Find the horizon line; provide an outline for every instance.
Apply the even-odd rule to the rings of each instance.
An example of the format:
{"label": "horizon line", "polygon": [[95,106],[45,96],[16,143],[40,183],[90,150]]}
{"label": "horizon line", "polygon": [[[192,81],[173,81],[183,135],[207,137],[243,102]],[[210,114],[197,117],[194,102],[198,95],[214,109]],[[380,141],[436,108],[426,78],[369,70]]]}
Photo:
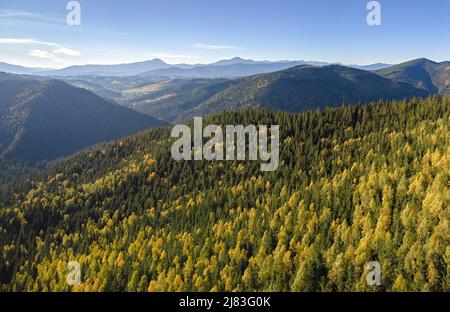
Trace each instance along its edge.
{"label": "horizon line", "polygon": [[329,65],[358,66],[362,67],[380,64],[385,65],[394,65],[403,63],[414,60],[423,59],[439,63],[449,61],[447,60],[436,60],[426,57],[418,57],[401,61],[401,62],[389,63],[382,61],[376,61],[364,64],[358,64],[357,62],[347,63],[333,61],[315,60],[291,59],[280,59],[276,60],[268,59],[260,59],[246,58],[238,56],[228,58],[221,58],[208,63],[187,63],[189,62],[175,63],[165,61],[163,57],[158,57],[126,62],[110,63],[93,63],[73,64],[68,66],[58,67],[50,67],[29,66],[16,63],[11,63],[0,59],[0,63],[16,66],[24,67],[30,69],[38,69],[59,70],[79,66],[105,66],[126,65],[138,63],[142,63],[152,61],[161,61],[170,66],[184,65],[195,66],[205,66],[214,64],[221,61],[229,61],[235,59],[239,59],[246,61],[279,63],[286,62],[306,62],[325,63]]}

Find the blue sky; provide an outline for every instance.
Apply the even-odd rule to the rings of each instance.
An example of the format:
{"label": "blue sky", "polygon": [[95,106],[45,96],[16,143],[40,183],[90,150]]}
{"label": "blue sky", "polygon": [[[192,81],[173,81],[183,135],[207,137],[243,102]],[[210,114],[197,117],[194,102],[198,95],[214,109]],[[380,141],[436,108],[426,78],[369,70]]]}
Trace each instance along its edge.
{"label": "blue sky", "polygon": [[415,58],[424,57],[439,61],[450,59],[450,0],[379,0],[381,7],[381,26],[369,26],[366,21],[368,0],[240,0],[131,0],[125,1],[79,0],[81,7],[81,26],[69,26],[66,22],[68,0],[0,0],[0,61],[29,66],[60,67],[76,64],[109,64],[139,61],[158,57],[170,63],[205,63],[236,56],[261,60],[310,60],[336,62],[347,64],[366,64],[379,62],[396,63]]}

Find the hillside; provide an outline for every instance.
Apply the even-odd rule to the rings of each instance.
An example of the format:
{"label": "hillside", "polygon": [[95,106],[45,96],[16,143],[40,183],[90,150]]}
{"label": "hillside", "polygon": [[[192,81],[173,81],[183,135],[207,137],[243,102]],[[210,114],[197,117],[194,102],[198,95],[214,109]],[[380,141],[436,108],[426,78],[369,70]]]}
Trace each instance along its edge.
{"label": "hillside", "polygon": [[376,73],[387,78],[410,83],[416,87],[423,89],[430,93],[449,94],[450,92],[450,61],[438,63],[424,58],[421,58],[396,65],[377,71]]}
{"label": "hillside", "polygon": [[365,103],[375,100],[406,99],[416,96],[427,96],[427,92],[405,83],[390,80],[379,76],[370,72],[338,65],[332,65],[319,67],[306,65],[302,65],[280,71],[230,80],[222,79],[175,79],[147,84],[140,88],[131,89],[131,94],[136,90],[147,90],[147,92],[141,92],[139,96],[129,97],[130,90],[124,91],[119,101],[137,110],[170,122],[187,120],[195,116],[201,116],[226,110],[233,110],[245,107],[264,107],[293,112],[297,112],[312,109],[339,106],[343,104],[352,104]]}
{"label": "hillside", "polygon": [[67,155],[94,144],[123,137],[151,127],[161,126],[165,123],[156,119],[109,102],[86,90],[73,87],[61,81],[40,79],[0,73],[0,152],[2,156],[12,159],[17,159],[32,163],[44,160],[50,160]]}
{"label": "hillside", "polygon": [[155,116],[168,121],[186,120],[185,113],[194,107],[233,83],[231,80],[223,79],[172,79],[166,81],[145,85],[138,88],[129,89],[123,93],[121,102],[131,104],[133,108],[140,112]]}
{"label": "hillside", "polygon": [[[14,187],[0,188],[0,290],[68,291],[66,280],[68,260],[81,263],[82,283],[70,289],[76,291],[405,291],[449,291],[448,224],[450,199],[448,190],[450,151],[449,147],[450,101],[449,96],[393,102],[385,102],[292,114],[258,109],[249,109],[215,115],[204,123],[227,124],[280,124],[280,167],[276,172],[262,173],[257,161],[242,162],[174,161],[170,155],[169,129],[155,129],[83,153],[55,164],[47,170],[16,182]],[[368,261],[379,261],[382,272],[382,285],[375,288],[366,284],[367,265]]]}
{"label": "hillside", "polygon": [[416,89],[408,84],[395,82],[378,76],[370,72],[336,65],[321,67],[301,66],[273,73],[254,76],[245,78],[236,83],[197,106],[191,113],[211,113],[220,107],[220,110],[254,106],[267,107],[293,112],[329,106],[338,106],[344,104],[356,104],[381,99],[395,99],[410,98],[414,96],[426,96],[426,92]]}

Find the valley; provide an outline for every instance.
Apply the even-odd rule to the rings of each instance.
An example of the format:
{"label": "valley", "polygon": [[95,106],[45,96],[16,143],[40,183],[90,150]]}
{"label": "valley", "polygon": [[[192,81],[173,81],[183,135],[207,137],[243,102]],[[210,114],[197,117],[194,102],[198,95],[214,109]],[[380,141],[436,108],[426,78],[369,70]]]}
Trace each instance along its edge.
{"label": "valley", "polygon": [[[120,104],[169,122],[180,122],[188,120],[195,116],[200,116],[224,110],[252,106],[268,107],[295,112],[311,109],[338,106],[344,104],[356,104],[381,99],[399,99],[438,93],[447,94],[450,83],[450,71],[443,61],[439,71],[430,71],[427,79],[435,79],[441,87],[424,88],[422,83],[415,83],[414,73],[409,80],[389,73],[396,72],[396,67],[407,68],[417,60],[379,70],[374,72],[351,67],[309,62],[318,65],[299,65],[300,62],[286,62],[271,64],[285,69],[273,71],[266,68],[266,72],[239,78],[230,78],[223,68],[231,66],[235,67],[256,66],[254,62],[237,58],[224,62],[207,66],[199,66],[183,70],[214,68],[217,72],[217,78],[213,78],[208,74],[203,73],[193,77],[188,75],[184,76],[176,73],[176,68],[165,68],[156,75],[141,74],[136,76],[122,77],[77,77],[67,77],[63,80],[80,87],[83,87]],[[257,66],[268,64],[256,62]],[[281,89],[283,94],[277,94]],[[410,77],[407,73],[403,77]]]}

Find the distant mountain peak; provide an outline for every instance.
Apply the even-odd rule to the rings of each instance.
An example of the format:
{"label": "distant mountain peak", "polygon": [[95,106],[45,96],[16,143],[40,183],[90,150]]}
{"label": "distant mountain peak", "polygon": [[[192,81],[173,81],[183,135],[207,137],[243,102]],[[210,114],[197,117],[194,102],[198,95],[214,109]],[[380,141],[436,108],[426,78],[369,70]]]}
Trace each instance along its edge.
{"label": "distant mountain peak", "polygon": [[[161,59],[159,58],[153,58],[155,59],[147,60],[139,63],[149,63],[151,62],[155,63],[159,63],[169,65]],[[138,63],[140,62],[136,62]]]}
{"label": "distant mountain peak", "polygon": [[209,66],[224,66],[238,64],[251,64],[258,63],[258,62],[251,59],[245,59],[237,56],[230,59],[226,59],[215,62],[216,63],[209,64]]}
{"label": "distant mountain peak", "polygon": [[436,62],[426,58],[419,58],[415,60],[417,61],[428,62],[435,63],[436,63]]}
{"label": "distant mountain peak", "polygon": [[238,61],[244,61],[244,59],[238,56],[232,58],[229,60]]}

